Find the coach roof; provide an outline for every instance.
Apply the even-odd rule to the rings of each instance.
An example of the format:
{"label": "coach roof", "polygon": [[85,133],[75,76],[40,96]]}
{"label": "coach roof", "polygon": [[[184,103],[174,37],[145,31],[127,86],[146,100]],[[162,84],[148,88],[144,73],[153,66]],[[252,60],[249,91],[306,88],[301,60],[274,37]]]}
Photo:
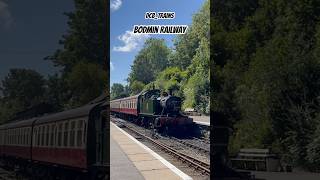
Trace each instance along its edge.
{"label": "coach roof", "polygon": [[94,104],[91,104],[87,105],[77,108],[61,112],[45,116],[39,118],[35,123],[35,125],[37,124],[41,124],[46,123],[58,121],[75,118],[86,116],[88,116],[90,113],[92,109],[101,104],[102,103],[98,103]]}
{"label": "coach roof", "polygon": [[25,127],[32,126],[33,122],[37,120],[37,118],[30,118],[32,119],[24,120],[16,121],[7,123],[0,126],[0,129],[5,129],[16,128]]}

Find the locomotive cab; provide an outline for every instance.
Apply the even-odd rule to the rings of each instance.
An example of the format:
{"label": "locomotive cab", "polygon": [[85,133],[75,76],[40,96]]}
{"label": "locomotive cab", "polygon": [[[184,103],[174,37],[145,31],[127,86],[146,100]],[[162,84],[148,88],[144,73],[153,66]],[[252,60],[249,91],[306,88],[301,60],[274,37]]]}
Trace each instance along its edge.
{"label": "locomotive cab", "polygon": [[156,115],[161,113],[160,106],[159,102],[158,97],[160,97],[160,90],[156,89],[152,90],[150,90],[143,93],[141,95],[139,99],[140,114],[141,114],[145,115],[150,116]]}

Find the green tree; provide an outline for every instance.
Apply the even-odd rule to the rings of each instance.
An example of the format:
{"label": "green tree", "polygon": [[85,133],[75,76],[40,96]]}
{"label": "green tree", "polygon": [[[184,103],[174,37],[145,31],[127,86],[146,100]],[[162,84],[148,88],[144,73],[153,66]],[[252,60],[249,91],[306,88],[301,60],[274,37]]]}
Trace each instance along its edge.
{"label": "green tree", "polygon": [[93,63],[98,64],[103,67],[107,72],[107,63],[105,60],[106,55],[105,46],[106,40],[107,42],[106,36],[107,28],[106,30],[105,0],[93,0],[89,1],[83,0],[74,0],[75,10],[74,12],[64,13],[68,18],[68,30],[66,34],[62,38],[59,43],[63,45],[63,49],[60,49],[55,52],[53,56],[46,57],[50,59],[55,65],[63,68],[63,72],[66,73],[71,72],[73,68],[78,62]]}
{"label": "green tree", "polygon": [[130,89],[131,95],[135,95],[138,94],[144,89],[145,85],[145,84],[139,81],[133,81],[130,85]]}
{"label": "green tree", "polygon": [[192,59],[193,59],[196,53],[196,52],[200,45],[200,42],[204,40],[205,38],[209,43],[210,17],[210,5],[209,1],[205,1],[204,5],[202,7],[198,12],[193,15],[193,18],[192,23],[188,30],[186,34],[180,35],[176,38],[174,40],[174,50],[172,54],[170,55],[169,60],[170,66],[174,66],[178,67],[183,70],[187,69],[192,63]]}
{"label": "green tree", "polygon": [[4,97],[7,98],[11,99],[15,99],[20,102],[23,106],[24,107],[28,107],[36,104],[40,102],[44,94],[45,90],[45,80],[42,75],[41,75],[37,72],[33,70],[23,69],[11,69],[8,75],[2,80],[1,89],[0,89],[2,92]]}
{"label": "green tree", "polygon": [[70,107],[79,106],[87,103],[101,94],[106,87],[107,78],[107,74],[102,68],[100,65],[89,63],[78,63],[72,70],[72,72],[67,76],[66,81],[71,93],[70,95],[70,99],[67,104],[67,107]]}
{"label": "green tree", "polygon": [[315,151],[310,145],[316,143],[314,139],[318,122],[317,115],[319,111],[319,91],[320,69],[318,57],[319,43],[318,39],[319,1],[304,1],[298,0],[288,4],[285,0],[279,1],[231,1],[225,2],[215,2],[214,11],[211,20],[212,57],[213,61],[212,67],[213,93],[213,109],[224,113],[235,130],[230,142],[230,149],[234,152],[244,147],[270,148],[283,155],[283,161],[306,168],[315,167],[317,163]]}
{"label": "green tree", "polygon": [[171,91],[173,94],[178,96],[183,97],[183,95],[181,92],[182,87],[186,81],[187,75],[185,71],[181,71],[178,67],[168,67],[159,74],[154,82],[150,83],[150,88],[153,88],[154,85],[156,89],[157,88],[158,88],[164,91],[169,92]]}
{"label": "green tree", "polygon": [[54,101],[57,108],[73,108],[89,101],[97,97],[108,88],[108,79],[106,76],[109,70],[106,59],[107,55],[105,48],[107,40],[106,38],[107,30],[106,25],[105,0],[94,0],[90,1],[82,0],[74,0],[75,10],[64,14],[68,17],[68,30],[59,42],[63,48],[59,49],[51,56],[44,58],[52,61],[54,65],[61,68],[60,76],[50,77],[49,84],[52,89],[48,90],[49,96]]}
{"label": "green tree", "polygon": [[147,40],[146,41],[143,47],[135,58],[132,66],[131,69],[128,80],[130,84],[130,88],[132,88],[132,85],[134,81],[138,81],[144,84],[147,84],[155,80],[156,76],[163,70],[168,66],[168,55],[170,54],[170,50],[166,45],[164,39],[159,39],[151,38]]}
{"label": "green tree", "polygon": [[121,98],[129,96],[129,91],[128,86],[123,86],[122,84],[118,83],[114,83],[111,88],[111,100],[119,98]]}
{"label": "green tree", "polygon": [[44,97],[45,93],[45,80],[42,75],[37,72],[33,70],[25,69],[11,69],[7,76],[2,80],[1,84],[0,89],[3,95],[0,99],[0,118],[3,123],[13,118],[16,113],[43,102]]}

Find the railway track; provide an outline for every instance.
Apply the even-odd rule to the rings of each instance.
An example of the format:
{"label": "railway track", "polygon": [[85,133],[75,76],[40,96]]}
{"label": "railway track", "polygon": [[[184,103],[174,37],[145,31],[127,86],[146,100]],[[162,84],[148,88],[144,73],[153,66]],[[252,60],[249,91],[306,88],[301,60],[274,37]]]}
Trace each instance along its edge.
{"label": "railway track", "polygon": [[187,154],[180,152],[177,150],[161,142],[154,139],[153,139],[145,134],[140,132],[133,127],[126,124],[121,124],[122,128],[125,128],[131,131],[141,137],[147,140],[161,149],[166,152],[170,154],[180,160],[188,164],[198,171],[204,174],[209,175],[210,175],[210,164],[197,159]]}
{"label": "railway track", "polygon": [[[205,153],[209,154],[210,152],[210,150],[202,147],[197,144],[191,143],[186,140],[183,140],[173,137],[170,138],[178,142],[187,146],[198,150],[204,153]],[[193,140],[197,140],[197,138],[193,138],[195,139],[191,139]]]}

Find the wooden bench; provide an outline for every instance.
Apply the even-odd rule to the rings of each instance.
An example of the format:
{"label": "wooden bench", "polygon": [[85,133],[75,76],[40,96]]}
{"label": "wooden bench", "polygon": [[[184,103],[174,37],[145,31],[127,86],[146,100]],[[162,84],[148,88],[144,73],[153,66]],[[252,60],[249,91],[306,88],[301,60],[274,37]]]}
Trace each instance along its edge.
{"label": "wooden bench", "polygon": [[240,169],[248,170],[263,171],[279,171],[280,166],[280,162],[278,157],[277,156],[277,155],[271,153],[269,149],[240,149],[239,153],[238,154],[235,158],[231,158],[231,163],[233,168]]}

